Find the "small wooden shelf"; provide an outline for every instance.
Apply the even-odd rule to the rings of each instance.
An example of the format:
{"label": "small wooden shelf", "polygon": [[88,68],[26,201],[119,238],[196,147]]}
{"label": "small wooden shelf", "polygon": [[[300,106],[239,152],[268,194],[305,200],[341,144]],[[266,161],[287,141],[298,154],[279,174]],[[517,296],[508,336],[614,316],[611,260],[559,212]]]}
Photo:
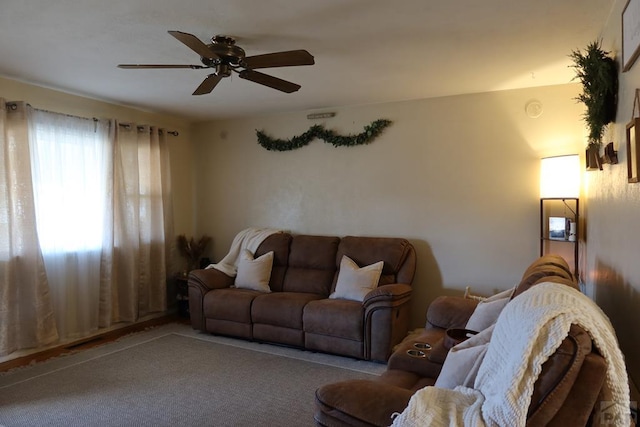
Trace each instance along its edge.
{"label": "small wooden shelf", "polygon": [[[579,204],[579,198],[540,198],[540,256],[545,254],[554,253],[560,255],[567,260],[570,266],[573,266],[573,274],[579,281],[579,247],[578,243],[580,239]],[[564,218],[566,221],[575,223],[575,237],[570,239],[566,227],[564,238],[550,238],[550,217]]]}

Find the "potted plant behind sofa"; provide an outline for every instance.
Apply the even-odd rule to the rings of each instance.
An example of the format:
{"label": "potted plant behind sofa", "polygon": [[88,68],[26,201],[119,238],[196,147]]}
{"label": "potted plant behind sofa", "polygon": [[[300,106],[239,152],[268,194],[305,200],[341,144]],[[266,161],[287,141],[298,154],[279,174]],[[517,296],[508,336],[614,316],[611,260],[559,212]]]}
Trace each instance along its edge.
{"label": "potted plant behind sofa", "polygon": [[584,104],[586,108],[584,119],[589,130],[588,142],[586,152],[586,162],[587,170],[602,170],[602,161],[600,155],[600,148],[605,127],[615,120],[617,106],[618,74],[615,60],[609,56],[609,52],[602,50],[599,42],[596,41],[588,45],[584,52],[577,50],[573,51],[570,56],[574,63],[573,67],[576,71],[576,77],[582,82],[583,92],[576,99]]}
{"label": "potted plant behind sofa", "polygon": [[182,275],[186,277],[189,271],[199,268],[200,260],[207,246],[211,240],[210,236],[204,235],[197,241],[192,237],[189,239],[184,235],[178,235],[176,238],[177,247],[180,254],[184,257],[187,262],[186,270],[182,271]]}

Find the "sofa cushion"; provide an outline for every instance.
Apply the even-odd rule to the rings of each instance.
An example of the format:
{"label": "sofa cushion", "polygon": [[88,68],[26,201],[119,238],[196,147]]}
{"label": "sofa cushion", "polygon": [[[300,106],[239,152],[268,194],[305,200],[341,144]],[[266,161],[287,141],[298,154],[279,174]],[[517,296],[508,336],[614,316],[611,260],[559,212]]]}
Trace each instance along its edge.
{"label": "sofa cushion", "polygon": [[324,298],[329,296],[336,270],[335,257],[340,239],[337,237],[325,236],[297,235],[292,238],[289,256],[289,264],[284,279],[282,290],[288,292],[305,292],[322,295]]}
{"label": "sofa cushion", "polygon": [[579,287],[565,260],[558,255],[548,254],[537,259],[528,267],[513,294],[512,299],[524,292],[535,284],[544,281],[545,278],[559,278],[566,279],[565,283],[578,290]]}
{"label": "sofa cushion", "polygon": [[233,288],[226,288],[212,290],[205,294],[203,302],[203,313],[205,318],[224,320],[250,324],[251,322],[251,315],[250,311],[252,300],[263,293],[257,292],[259,291]]}
{"label": "sofa cushion", "polygon": [[407,371],[392,369],[389,368],[382,373],[378,379],[383,383],[403,388],[409,390],[414,393],[420,389],[429,386],[434,386],[435,383],[435,379],[431,377],[426,377]]}
{"label": "sofa cushion", "polygon": [[370,265],[360,267],[346,255],[342,259],[336,285],[335,290],[329,297],[331,299],[347,299],[362,302],[367,294],[373,289],[377,287],[383,266],[384,262],[380,261]]}
{"label": "sofa cushion", "polygon": [[553,266],[541,266],[529,270],[527,275],[525,275],[517,287],[512,296],[512,299],[526,291],[536,284],[545,281],[540,279],[542,279],[558,277],[569,281],[572,283],[572,287],[578,290],[580,289],[571,275],[561,268]]}
{"label": "sofa cushion", "polygon": [[310,333],[348,339],[356,341],[364,341],[364,310],[361,303],[349,300],[336,300],[322,299],[309,302],[304,309],[303,319],[304,329],[306,333]]}
{"label": "sofa cushion", "polygon": [[276,292],[282,290],[283,282],[288,263],[290,244],[292,239],[292,235],[288,233],[277,233],[271,235],[264,240],[255,251],[254,257],[259,257],[270,251],[274,251],[274,256],[269,286],[272,291]]}
{"label": "sofa cushion", "polygon": [[568,276],[573,277],[571,270],[565,259],[559,255],[553,254],[546,254],[534,260],[528,267],[522,277],[526,277],[534,269],[543,268],[549,266],[559,268],[563,270]]}
{"label": "sofa cushion", "polygon": [[269,284],[273,262],[274,253],[271,251],[259,257],[255,258],[251,252],[245,249],[241,255],[235,282],[235,288],[250,289],[262,292],[271,292]]}
{"label": "sofa cushion", "polygon": [[280,292],[274,292],[267,294],[261,294],[254,299],[251,308],[251,319],[254,324],[265,324],[303,330],[303,308],[311,301],[320,299],[324,296],[308,293]]}
{"label": "sofa cushion", "polygon": [[317,425],[326,426],[338,426],[342,425],[357,426],[389,426],[393,421],[392,414],[402,412],[407,405],[412,394],[409,390],[380,382],[364,380],[349,380],[325,385],[316,390],[315,394],[317,411],[315,417]]}

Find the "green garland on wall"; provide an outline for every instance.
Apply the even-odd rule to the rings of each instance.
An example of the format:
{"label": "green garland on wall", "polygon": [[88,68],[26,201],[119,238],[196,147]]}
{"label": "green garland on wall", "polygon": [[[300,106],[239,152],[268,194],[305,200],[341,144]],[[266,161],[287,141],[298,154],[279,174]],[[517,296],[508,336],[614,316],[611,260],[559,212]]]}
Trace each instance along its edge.
{"label": "green garland on wall", "polygon": [[258,142],[264,148],[271,151],[287,151],[300,148],[307,145],[315,138],[321,139],[335,147],[342,146],[351,146],[367,144],[371,142],[381,134],[384,129],[392,123],[390,120],[383,119],[379,119],[364,127],[364,132],[354,135],[342,136],[331,130],[325,129],[323,125],[314,125],[307,131],[300,135],[295,136],[288,140],[271,138],[262,131],[256,130]]}

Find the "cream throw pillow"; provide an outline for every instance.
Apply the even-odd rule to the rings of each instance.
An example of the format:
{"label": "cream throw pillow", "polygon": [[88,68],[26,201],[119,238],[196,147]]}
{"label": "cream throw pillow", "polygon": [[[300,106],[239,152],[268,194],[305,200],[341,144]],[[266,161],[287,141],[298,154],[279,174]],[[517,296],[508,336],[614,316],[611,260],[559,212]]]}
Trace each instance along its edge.
{"label": "cream throw pillow", "polygon": [[453,389],[457,386],[462,386],[473,388],[476,376],[488,348],[495,325],[492,325],[483,331],[452,347],[447,355],[441,371],[434,386],[444,388]]}
{"label": "cream throw pillow", "polygon": [[262,292],[271,292],[269,285],[273,262],[274,252],[271,251],[255,259],[252,253],[245,249],[241,255],[237,271],[237,275],[235,281],[235,287],[254,290]]}
{"label": "cream throw pillow", "polygon": [[384,262],[382,261],[360,268],[355,262],[345,255],[341,260],[340,269],[336,285],[335,291],[330,295],[329,299],[344,299],[358,301],[362,302],[367,293],[376,288],[382,272]]}
{"label": "cream throw pillow", "polygon": [[497,320],[502,310],[510,300],[515,288],[512,288],[492,296],[484,300],[479,303],[470,317],[465,327],[467,329],[479,332],[496,323]]}

